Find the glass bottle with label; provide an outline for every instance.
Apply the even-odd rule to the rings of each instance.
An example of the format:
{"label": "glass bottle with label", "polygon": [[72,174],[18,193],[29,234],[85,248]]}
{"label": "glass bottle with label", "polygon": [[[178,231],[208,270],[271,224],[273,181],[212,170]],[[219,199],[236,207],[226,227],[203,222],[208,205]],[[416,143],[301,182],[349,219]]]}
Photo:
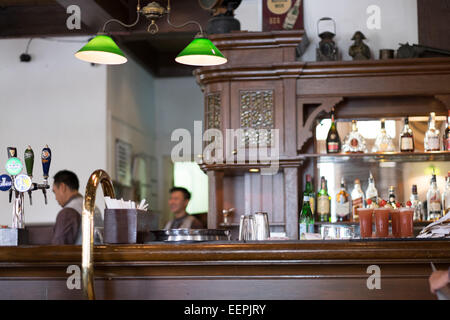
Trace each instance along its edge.
{"label": "glass bottle with label", "polygon": [[300,239],[304,239],[304,234],[307,233],[314,233],[314,218],[311,209],[309,200],[310,200],[308,195],[304,195],[302,208],[299,219],[299,237]]}
{"label": "glass bottle with label", "polygon": [[344,142],[342,149],[343,152],[350,153],[363,153],[367,152],[367,149],[365,140],[363,136],[358,132],[357,128],[357,124],[356,120],[352,120],[352,131],[345,137]]}
{"label": "glass bottle with label", "polygon": [[424,147],[425,151],[439,151],[440,149],[440,144],[439,131],[435,126],[435,113],[431,111],[429,119],[428,129],[425,134],[424,143]]}
{"label": "glass bottle with label", "polygon": [[298,18],[300,11],[299,7],[300,9],[301,0],[296,0],[295,4],[294,5],[288,12],[286,15],[285,20],[283,24],[283,29],[284,29],[288,30],[293,29]]}
{"label": "glass bottle with label", "polygon": [[307,174],[306,177],[306,182],[305,189],[303,195],[309,197],[310,207],[311,210],[314,217],[315,207],[315,195],[312,184],[312,179],[311,175]]}
{"label": "glass bottle with label", "polygon": [[372,152],[393,152],[396,150],[395,149],[392,138],[387,134],[385,127],[385,119],[381,119],[381,128],[380,132],[375,141],[374,145],[372,149]]}
{"label": "glass bottle with label", "polygon": [[415,147],[414,146],[414,139],[412,130],[409,126],[409,120],[407,116],[404,120],[404,126],[402,131],[400,135],[400,152],[414,152]]}
{"label": "glass bottle with label", "polygon": [[327,187],[327,183],[326,179],[322,175],[321,180],[321,187],[318,193],[317,198],[317,213],[319,217],[318,217],[321,222],[330,222],[330,200],[331,200],[328,194]]}
{"label": "glass bottle with label", "polygon": [[371,203],[378,203],[378,192],[375,186],[374,179],[372,174],[370,171],[370,175],[368,181],[369,183],[366,192],[366,201],[368,201],[369,199],[373,202]]}
{"label": "glass bottle with label", "polygon": [[327,153],[339,153],[341,150],[341,143],[339,135],[337,130],[337,126],[335,120],[334,108],[333,107],[331,114],[331,124],[327,137],[326,141]]}
{"label": "glass bottle with label", "polygon": [[423,207],[422,203],[418,198],[417,185],[412,185],[412,192],[410,197],[411,207],[414,208],[414,212],[413,219],[415,221],[420,221],[425,220],[423,216]]}
{"label": "glass bottle with label", "polygon": [[354,187],[351,193],[352,205],[352,220],[356,222],[359,221],[359,218],[356,211],[356,208],[363,208],[364,206],[364,193],[361,188],[361,184],[359,179],[355,179],[354,183]]}
{"label": "glass bottle with label", "polygon": [[446,215],[450,210],[450,170],[446,178],[446,185],[445,190],[442,196],[442,205],[443,215]]}
{"label": "glass bottle with label", "polygon": [[350,196],[346,190],[345,185],[345,181],[343,177],[342,176],[340,186],[340,191],[337,193],[336,198],[336,214],[339,222],[340,221],[349,221],[351,216]]}
{"label": "glass bottle with label", "polygon": [[436,177],[436,176],[433,172],[431,180],[430,187],[427,193],[427,219],[430,220],[438,220],[441,216],[441,199],[440,192],[437,186]]}
{"label": "glass bottle with label", "polygon": [[394,186],[390,186],[389,189],[389,193],[388,204],[394,208],[395,210],[396,206],[396,201],[395,188]]}
{"label": "glass bottle with label", "polygon": [[448,112],[447,122],[446,120],[446,126],[443,137],[443,147],[445,151],[450,151],[450,114],[450,109]]}

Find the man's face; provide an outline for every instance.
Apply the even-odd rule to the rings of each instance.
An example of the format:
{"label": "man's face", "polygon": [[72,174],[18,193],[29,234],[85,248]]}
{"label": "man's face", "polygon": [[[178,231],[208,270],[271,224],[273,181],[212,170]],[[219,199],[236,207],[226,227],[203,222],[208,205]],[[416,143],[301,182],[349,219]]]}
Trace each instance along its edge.
{"label": "man's face", "polygon": [[67,188],[65,184],[63,183],[55,184],[54,182],[52,189],[52,190],[59,205],[62,206],[65,204],[66,200],[66,194]]}
{"label": "man's face", "polygon": [[185,210],[188,204],[189,200],[184,198],[184,194],[180,191],[175,191],[170,194],[169,202],[168,200],[169,207],[171,211],[172,212],[176,214]]}

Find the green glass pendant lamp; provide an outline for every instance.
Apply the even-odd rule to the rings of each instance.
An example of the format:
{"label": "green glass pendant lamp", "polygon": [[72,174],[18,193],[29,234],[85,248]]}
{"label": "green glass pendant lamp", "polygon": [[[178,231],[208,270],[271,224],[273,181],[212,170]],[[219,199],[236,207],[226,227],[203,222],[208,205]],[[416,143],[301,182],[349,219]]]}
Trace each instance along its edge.
{"label": "green glass pendant lamp", "polygon": [[178,26],[171,23],[169,18],[170,12],[170,0],[169,0],[167,9],[163,8],[156,2],[152,2],[141,9],[139,0],[137,7],[137,16],[136,20],[133,24],[127,25],[116,19],[111,19],[106,22],[103,27],[102,32],[92,39],[83,47],[79,51],[75,53],[75,57],[81,60],[93,63],[111,65],[122,64],[127,62],[127,58],[111,37],[105,34],[106,26],[111,22],[116,22],[127,28],[137,25],[141,13],[152,21],[148,27],[147,31],[153,34],[158,33],[158,27],[154,21],[167,13],[167,21],[169,25],[175,28],[181,28],[189,24],[195,24],[199,27],[200,32],[190,44],[182,50],[182,51],[174,60],[181,64],[196,66],[210,66],[223,64],[228,61],[217,48],[204,34],[201,25],[195,21],[190,21]]}
{"label": "green glass pendant lamp", "polygon": [[99,64],[105,64],[109,65],[122,64],[127,62],[127,59],[122,51],[113,40],[112,38],[106,35],[100,34],[91,40],[77,52],[75,53],[75,57],[81,60],[88,62]]}

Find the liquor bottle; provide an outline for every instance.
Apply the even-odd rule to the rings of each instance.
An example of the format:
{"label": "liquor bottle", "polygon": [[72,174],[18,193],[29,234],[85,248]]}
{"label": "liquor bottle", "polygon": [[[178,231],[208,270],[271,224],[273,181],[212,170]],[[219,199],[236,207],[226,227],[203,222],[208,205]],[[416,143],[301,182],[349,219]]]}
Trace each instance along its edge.
{"label": "liquor bottle", "polygon": [[431,180],[430,187],[427,193],[427,219],[430,220],[438,220],[441,216],[441,199],[440,192],[437,186],[436,177],[435,173],[433,173],[432,176]]}
{"label": "liquor bottle", "polygon": [[356,211],[356,208],[363,208],[364,206],[364,193],[361,188],[361,184],[359,179],[355,179],[354,184],[354,188],[351,193],[352,203],[352,213],[353,215],[352,220],[356,222],[359,221],[359,218]]}
{"label": "liquor bottle", "polygon": [[424,140],[424,147],[425,151],[438,151],[440,150],[440,146],[439,131],[435,126],[435,113],[431,111],[429,119],[428,129],[426,132]]}
{"label": "liquor bottle", "polygon": [[450,171],[448,171],[448,174],[446,178],[446,185],[445,190],[442,196],[442,205],[443,215],[446,215],[449,211],[450,213]]}
{"label": "liquor bottle", "polygon": [[357,128],[357,124],[356,120],[352,120],[352,131],[346,136],[344,140],[344,144],[342,148],[343,151],[347,153],[363,153],[367,152],[366,144],[365,140],[362,135],[358,132]]}
{"label": "liquor bottle", "polygon": [[327,187],[327,183],[326,179],[322,175],[321,180],[321,187],[318,193],[317,200],[317,213],[321,222],[330,222],[330,198],[328,194]]}
{"label": "liquor bottle", "polygon": [[396,208],[396,204],[395,187],[394,186],[390,186],[389,188],[389,192],[388,203],[393,208],[395,209]]}
{"label": "liquor bottle", "polygon": [[412,130],[409,126],[409,121],[408,117],[405,117],[403,130],[400,135],[400,142],[399,140],[400,146],[400,152],[414,152],[415,147],[414,146],[414,139]]}
{"label": "liquor bottle", "polygon": [[446,120],[446,126],[443,137],[443,146],[444,150],[449,151],[450,151],[450,114],[450,109],[448,112],[447,122]]}
{"label": "liquor bottle", "polygon": [[307,233],[314,233],[314,218],[311,209],[309,200],[310,200],[308,195],[304,195],[303,200],[303,204],[299,219],[299,237],[300,239],[304,239],[304,234]]}
{"label": "liquor bottle", "polygon": [[372,149],[372,152],[376,153],[377,152],[393,152],[396,150],[395,149],[392,138],[387,134],[385,127],[385,119],[381,119],[381,128],[380,132],[375,141],[374,145]]}
{"label": "liquor bottle", "polygon": [[326,141],[327,153],[339,153],[341,150],[341,143],[337,128],[335,121],[335,118],[334,109],[333,107],[331,114],[331,126],[328,133]]}
{"label": "liquor bottle", "polygon": [[369,182],[368,186],[366,190],[366,201],[368,201],[369,199],[373,202],[371,203],[378,203],[378,192],[375,186],[374,179],[372,174],[370,171],[370,175],[368,181]]}
{"label": "liquor bottle", "polygon": [[284,29],[288,30],[293,29],[298,18],[300,11],[299,7],[300,9],[301,0],[296,0],[295,4],[294,5],[288,12],[286,15],[285,20],[283,24],[283,29]]}
{"label": "liquor bottle", "polygon": [[415,221],[420,221],[425,220],[423,216],[423,206],[422,202],[418,199],[417,185],[412,185],[412,192],[410,197],[411,207],[414,208],[414,212],[413,219]]}
{"label": "liquor bottle", "polygon": [[309,197],[310,207],[311,211],[314,217],[315,207],[315,194],[312,185],[312,180],[311,175],[307,174],[306,177],[306,183],[304,192],[304,196],[308,196]]}
{"label": "liquor bottle", "polygon": [[350,196],[346,190],[345,185],[345,181],[343,177],[341,178],[340,191],[337,193],[336,198],[336,214],[338,218],[338,221],[349,221],[351,216]]}

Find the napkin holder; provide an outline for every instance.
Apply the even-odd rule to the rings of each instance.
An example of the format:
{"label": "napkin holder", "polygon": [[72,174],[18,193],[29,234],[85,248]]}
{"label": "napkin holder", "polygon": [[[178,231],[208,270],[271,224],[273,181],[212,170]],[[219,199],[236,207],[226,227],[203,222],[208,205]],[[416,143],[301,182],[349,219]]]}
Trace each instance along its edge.
{"label": "napkin holder", "polygon": [[15,246],[24,245],[28,244],[28,230],[26,229],[4,228],[0,228],[0,246]]}
{"label": "napkin holder", "polygon": [[143,210],[133,209],[105,209],[104,214],[104,243],[111,244],[129,244],[144,243],[147,238],[151,228],[152,216],[149,212]]}

